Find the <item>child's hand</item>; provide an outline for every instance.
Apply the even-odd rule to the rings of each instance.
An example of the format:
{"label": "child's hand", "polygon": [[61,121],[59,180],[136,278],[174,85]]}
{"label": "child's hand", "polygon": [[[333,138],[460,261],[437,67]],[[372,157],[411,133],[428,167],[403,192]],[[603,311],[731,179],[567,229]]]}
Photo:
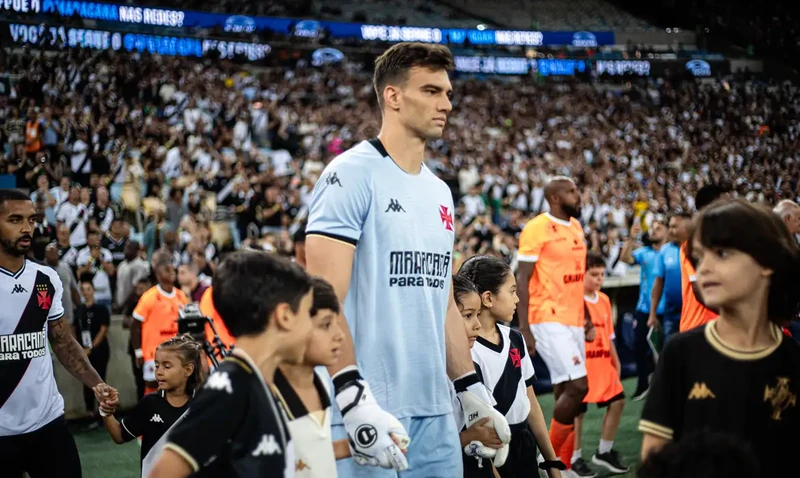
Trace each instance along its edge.
{"label": "child's hand", "polygon": [[503,444],[493,427],[485,425],[491,420],[487,417],[486,417],[477,422],[471,427],[462,432],[461,433],[461,442],[467,444],[473,441],[477,441],[489,448],[499,449],[503,447]]}

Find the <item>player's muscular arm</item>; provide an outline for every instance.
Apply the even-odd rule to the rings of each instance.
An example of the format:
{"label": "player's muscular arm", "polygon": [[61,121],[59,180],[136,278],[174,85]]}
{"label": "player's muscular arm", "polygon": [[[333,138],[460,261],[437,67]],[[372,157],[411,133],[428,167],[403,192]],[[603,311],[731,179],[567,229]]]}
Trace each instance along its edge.
{"label": "player's muscular arm", "polygon": [[53,351],[59,360],[68,371],[85,385],[91,389],[103,381],[92,366],[82,348],[75,338],[70,326],[62,318],[48,323],[48,334],[50,343]]}
{"label": "player's muscular arm", "polygon": [[524,338],[531,356],[535,355],[535,340],[530,330],[528,317],[529,295],[529,290],[528,285],[534,272],[535,262],[529,262],[519,261],[516,277],[517,287],[517,293],[519,300],[516,308],[519,320],[519,328]]}
{"label": "player's muscular arm", "polygon": [[456,303],[451,292],[445,323],[446,363],[447,369],[447,373],[451,380],[455,380],[463,376],[468,373],[475,371],[470,351],[469,342],[461,315],[458,310]]}
{"label": "player's muscular arm", "polygon": [[[331,284],[335,291],[340,302],[342,310],[344,310],[344,302],[347,295],[350,283],[355,250],[353,245],[325,237],[314,235],[309,235],[306,240],[306,261],[309,274],[323,278]],[[332,376],[347,366],[356,364],[356,360],[353,339],[343,313],[339,317],[339,323],[344,333],[344,339],[341,349],[341,355],[339,361],[336,365],[329,367],[329,371]]]}
{"label": "player's muscular arm", "polygon": [[651,295],[651,304],[649,316],[647,325],[650,327],[654,326],[658,326],[657,314],[658,304],[660,302],[663,291],[664,283],[664,279],[661,277],[656,277],[652,288]]}

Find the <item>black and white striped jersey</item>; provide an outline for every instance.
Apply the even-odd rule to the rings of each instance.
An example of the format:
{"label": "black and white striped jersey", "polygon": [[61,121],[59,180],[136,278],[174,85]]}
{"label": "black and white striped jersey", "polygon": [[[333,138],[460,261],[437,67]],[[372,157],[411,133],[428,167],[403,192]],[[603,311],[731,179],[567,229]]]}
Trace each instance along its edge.
{"label": "black and white striped jersey", "polygon": [[479,336],[471,350],[472,358],[485,386],[490,390],[496,402],[495,409],[504,415],[510,425],[515,425],[526,421],[530,410],[530,405],[527,395],[526,388],[532,385],[535,379],[534,369],[521,333],[504,325],[496,324],[501,339],[500,343],[496,345]]}
{"label": "black and white striped jersey", "polygon": [[60,319],[65,313],[62,304],[63,286],[55,270],[48,266],[27,259],[19,271],[13,272],[0,268],[0,436],[11,436],[35,431],[64,414],[64,401],[56,386],[48,343],[48,321]]}

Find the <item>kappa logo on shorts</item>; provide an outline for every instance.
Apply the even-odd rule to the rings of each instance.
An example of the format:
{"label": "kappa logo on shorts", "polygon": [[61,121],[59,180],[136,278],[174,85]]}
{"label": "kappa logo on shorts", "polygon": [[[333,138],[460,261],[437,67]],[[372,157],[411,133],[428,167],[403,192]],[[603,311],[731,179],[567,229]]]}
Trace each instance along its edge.
{"label": "kappa logo on shorts", "polygon": [[355,434],[355,439],[359,446],[363,448],[367,448],[375,444],[377,440],[377,431],[373,426],[368,424],[364,424],[357,428]]}

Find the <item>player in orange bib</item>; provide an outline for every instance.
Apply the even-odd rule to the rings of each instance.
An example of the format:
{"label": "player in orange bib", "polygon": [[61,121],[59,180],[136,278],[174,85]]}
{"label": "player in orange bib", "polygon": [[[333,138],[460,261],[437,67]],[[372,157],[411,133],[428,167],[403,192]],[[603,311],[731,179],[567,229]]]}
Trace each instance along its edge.
{"label": "player in orange bib", "polygon": [[[706,308],[703,302],[701,293],[696,283],[696,272],[691,258],[686,255],[687,244],[685,242],[680,249],[682,297],[683,298],[679,331],[683,332],[705,324],[717,317],[717,313]],[[726,188],[716,185],[708,185],[701,188],[697,193],[695,200],[695,206],[698,213],[714,201],[724,196],[729,196]]]}
{"label": "player in orange bib", "polygon": [[599,408],[606,408],[598,450],[592,457],[592,463],[602,467],[613,473],[625,473],[629,470],[613,447],[615,435],[621,420],[625,402],[624,390],[620,380],[621,365],[614,343],[614,328],[611,303],[607,295],[600,291],[604,281],[606,266],[603,256],[595,252],[590,252],[587,257],[586,276],[584,284],[586,310],[594,326],[595,334],[594,340],[586,342],[586,365],[588,376],[589,391],[584,400],[583,412],[575,421],[575,450],[571,458],[573,471],[580,477],[596,476],[582,459],[581,446],[581,434],[584,414],[588,409],[587,404],[594,403]]}
{"label": "player in orange bib", "polygon": [[550,430],[551,442],[556,453],[563,457],[572,455],[574,420],[580,412],[588,387],[586,373],[583,287],[587,249],[583,229],[576,218],[580,216],[580,193],[571,178],[555,177],[546,185],[545,194],[551,212],[542,214],[527,223],[520,236],[519,242],[517,279],[519,302],[517,309],[520,325],[531,354],[538,352],[549,370],[556,400]]}
{"label": "player in orange bib", "polygon": [[[231,346],[235,344],[235,338],[231,336],[223,320],[214,307],[212,296],[213,286],[206,289],[201,298],[199,306],[201,313],[212,320],[218,336],[223,343],[227,346]],[[214,332],[207,323],[205,328],[206,334],[206,339],[212,344],[214,340]]]}
{"label": "player in orange bib", "polygon": [[160,344],[178,334],[177,322],[179,310],[190,301],[184,292],[174,286],[176,274],[171,255],[160,251],[153,254],[152,265],[158,284],[145,292],[139,300],[132,314],[135,320],[131,325],[131,340],[137,360],[143,364],[142,374],[145,381],[145,393],[151,393],[157,390],[155,371],[155,351]]}

